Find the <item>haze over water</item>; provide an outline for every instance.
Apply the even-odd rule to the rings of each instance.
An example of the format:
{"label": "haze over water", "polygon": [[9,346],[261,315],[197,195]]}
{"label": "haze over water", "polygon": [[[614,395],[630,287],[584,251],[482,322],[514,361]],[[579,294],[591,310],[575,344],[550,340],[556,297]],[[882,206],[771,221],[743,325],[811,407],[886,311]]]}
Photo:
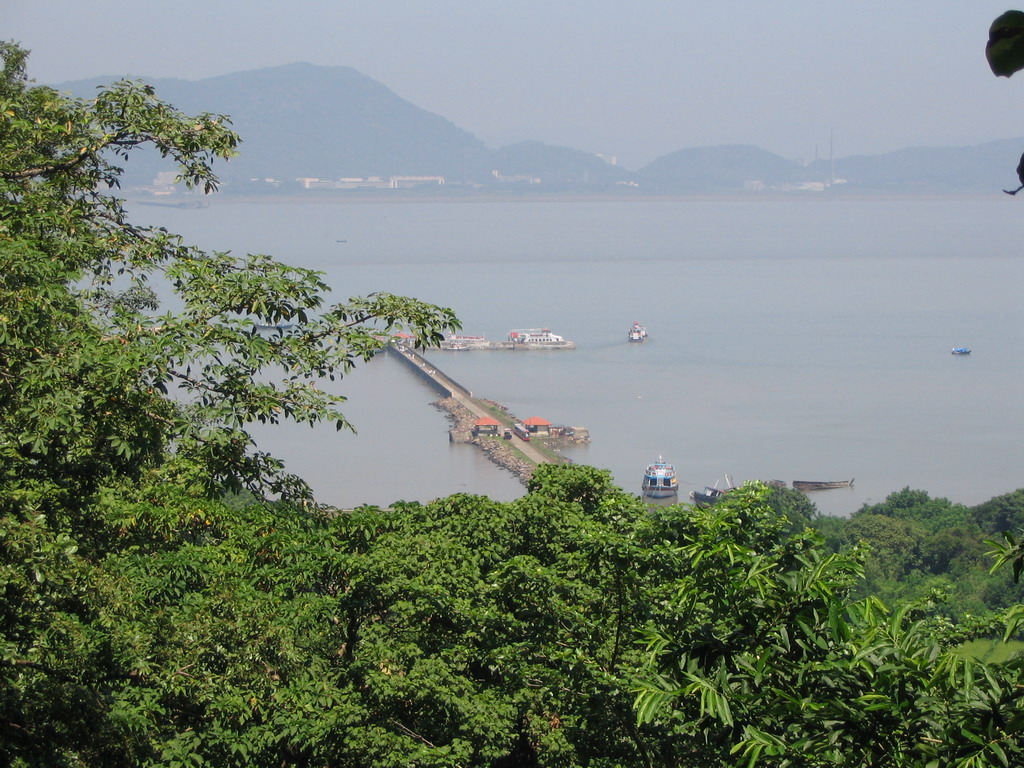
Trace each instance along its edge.
{"label": "haze over water", "polygon": [[[848,200],[823,198],[629,202],[443,202],[234,201],[219,197],[203,211],[135,206],[136,219],[160,224],[207,249],[270,253],[286,262],[324,271],[338,298],[383,290],[454,308],[466,333],[502,340],[511,328],[545,327],[576,342],[576,351],[428,351],[429,359],[479,396],[496,400],[521,417],[542,416],[555,423],[587,426],[594,442],[566,453],[576,461],[607,469],[626,490],[637,491],[644,465],[660,455],[677,465],[682,495],[721,479],[856,480],[854,487],[812,495],[822,512],[845,515],[906,486],[972,505],[1023,486],[1024,266],[1019,254],[1024,228],[1019,202],[1001,195],[968,200]],[[446,417],[428,405],[436,396],[392,359],[382,357],[358,370],[340,385],[358,435],[301,426],[259,431],[262,446],[287,459],[289,468],[311,481],[321,501],[347,507],[470,492],[507,500],[523,493],[523,487],[470,446],[449,444]],[[651,338],[644,344],[628,344],[625,331],[634,320],[647,325]],[[954,345],[973,349],[969,357],[951,356]]]}

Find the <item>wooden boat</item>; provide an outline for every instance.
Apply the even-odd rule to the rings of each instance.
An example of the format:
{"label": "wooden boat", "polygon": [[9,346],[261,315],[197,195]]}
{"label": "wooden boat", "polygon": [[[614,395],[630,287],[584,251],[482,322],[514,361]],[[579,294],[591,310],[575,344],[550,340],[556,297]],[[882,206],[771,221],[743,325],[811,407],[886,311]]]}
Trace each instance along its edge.
{"label": "wooden boat", "polygon": [[728,475],[725,475],[725,483],[727,487],[723,488],[718,488],[718,480],[713,487],[706,486],[703,490],[694,490],[690,492],[690,498],[696,505],[704,508],[712,506],[719,501],[725,494],[734,489],[734,485]]}
{"label": "wooden boat", "polygon": [[706,487],[702,490],[694,490],[690,492],[690,498],[697,506],[704,507],[708,507],[712,506],[716,503],[727,493],[729,489],[720,489],[712,487]]}
{"label": "wooden boat", "polygon": [[794,480],[792,484],[794,489],[803,491],[831,489],[845,487],[849,487],[853,485],[854,479],[842,481],[802,481]]}

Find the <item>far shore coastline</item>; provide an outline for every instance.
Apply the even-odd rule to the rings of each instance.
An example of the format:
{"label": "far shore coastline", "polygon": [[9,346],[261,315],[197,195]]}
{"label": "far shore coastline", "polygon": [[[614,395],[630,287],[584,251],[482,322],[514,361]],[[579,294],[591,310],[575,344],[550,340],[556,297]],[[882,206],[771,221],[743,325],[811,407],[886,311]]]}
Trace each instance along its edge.
{"label": "far shore coastline", "polygon": [[271,203],[279,205],[336,204],[373,205],[377,204],[528,203],[641,203],[664,202],[787,202],[888,201],[896,200],[917,201],[968,201],[1005,198],[1001,190],[995,190],[991,193],[960,193],[938,194],[782,192],[677,194],[565,194],[553,193],[512,194],[451,194],[414,195],[362,194],[356,195],[334,194],[279,194],[253,195],[219,192],[205,196],[193,194],[171,195],[155,195],[128,189],[124,197],[130,203],[166,207],[187,208],[198,202],[220,205]]}

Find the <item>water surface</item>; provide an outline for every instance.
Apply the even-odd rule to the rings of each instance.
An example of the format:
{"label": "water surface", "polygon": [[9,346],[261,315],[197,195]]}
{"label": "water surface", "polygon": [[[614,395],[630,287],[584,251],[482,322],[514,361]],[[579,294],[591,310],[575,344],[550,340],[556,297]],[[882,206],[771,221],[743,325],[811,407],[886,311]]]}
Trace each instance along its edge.
{"label": "water surface", "polygon": [[[1024,235],[1024,213],[1011,197],[966,200],[758,200],[744,201],[371,203],[217,200],[206,210],[135,207],[136,216],[165,226],[204,248],[275,254],[284,261],[324,271],[338,298],[379,290],[410,295],[457,310],[467,333],[503,339],[510,328],[546,327],[577,342],[576,351],[427,353],[433,362],[477,394],[504,403],[516,414],[589,427],[594,442],[569,453],[575,460],[608,469],[621,486],[637,491],[645,464],[660,455],[676,464],[684,493],[722,479],[856,480],[853,488],[815,494],[812,499],[828,514],[845,514],[907,486],[972,505],[1024,485],[1021,382],[1024,378],[1024,265],[1017,254]],[[522,485],[467,446],[449,444],[446,418],[429,405],[435,395],[394,361],[383,357],[354,373],[342,386],[358,436],[304,427],[259,432],[261,441],[312,482],[322,500],[344,506],[472,492],[508,500],[522,493]],[[641,345],[626,342],[627,327],[635,320],[647,325],[651,338]],[[973,348],[970,357],[951,356],[954,345]]]}

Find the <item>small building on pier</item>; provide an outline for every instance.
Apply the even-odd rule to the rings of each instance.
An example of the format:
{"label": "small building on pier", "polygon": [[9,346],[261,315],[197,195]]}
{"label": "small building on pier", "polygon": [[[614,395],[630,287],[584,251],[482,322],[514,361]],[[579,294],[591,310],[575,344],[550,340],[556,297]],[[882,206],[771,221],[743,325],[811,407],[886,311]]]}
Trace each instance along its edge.
{"label": "small building on pier", "polygon": [[534,416],[526,419],[523,422],[529,432],[539,436],[548,436],[552,425],[551,422],[543,418]]}
{"label": "small building on pier", "polygon": [[498,435],[501,424],[496,420],[490,417],[480,417],[474,423],[473,435]]}

